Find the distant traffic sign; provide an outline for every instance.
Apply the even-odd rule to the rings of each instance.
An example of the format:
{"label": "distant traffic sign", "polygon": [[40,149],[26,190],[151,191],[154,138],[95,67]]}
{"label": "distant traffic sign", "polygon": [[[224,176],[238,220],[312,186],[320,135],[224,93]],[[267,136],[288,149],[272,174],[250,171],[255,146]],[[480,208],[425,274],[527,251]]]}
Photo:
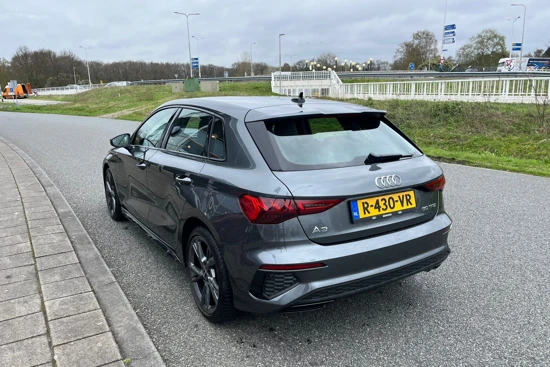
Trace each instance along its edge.
{"label": "distant traffic sign", "polygon": [[197,58],[192,58],[192,68],[195,69],[199,69],[199,59]]}
{"label": "distant traffic sign", "polygon": [[450,25],[445,25],[444,29],[445,31],[454,30],[456,29],[456,24],[448,24]]}
{"label": "distant traffic sign", "polygon": [[512,47],[512,51],[521,51],[522,48],[520,47]]}
{"label": "distant traffic sign", "polygon": [[455,38],[445,38],[443,42],[445,44],[450,44],[455,43]]}
{"label": "distant traffic sign", "polygon": [[412,62],[410,62],[409,66],[409,70],[414,70],[415,68],[415,64]]}
{"label": "distant traffic sign", "polygon": [[454,31],[447,31],[445,32],[444,33],[444,38],[454,37],[456,36],[456,32]]}
{"label": "distant traffic sign", "polygon": [[512,46],[514,47],[518,46],[522,46],[522,43],[513,43]]}

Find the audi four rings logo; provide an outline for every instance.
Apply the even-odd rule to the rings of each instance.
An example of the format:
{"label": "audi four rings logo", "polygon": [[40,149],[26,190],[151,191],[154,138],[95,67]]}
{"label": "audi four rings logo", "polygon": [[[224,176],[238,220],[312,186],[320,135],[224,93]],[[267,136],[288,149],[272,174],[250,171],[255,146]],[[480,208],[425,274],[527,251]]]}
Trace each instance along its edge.
{"label": "audi four rings logo", "polygon": [[376,178],[375,181],[376,186],[381,189],[399,186],[401,185],[401,178],[397,175],[390,175],[386,176],[381,176]]}

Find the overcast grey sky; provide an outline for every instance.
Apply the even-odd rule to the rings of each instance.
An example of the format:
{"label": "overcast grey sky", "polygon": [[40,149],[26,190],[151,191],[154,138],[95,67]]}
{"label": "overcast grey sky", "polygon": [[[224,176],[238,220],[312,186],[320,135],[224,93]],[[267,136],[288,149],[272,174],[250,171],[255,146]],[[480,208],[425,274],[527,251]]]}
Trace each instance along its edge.
{"label": "overcast grey sky", "polygon": [[[174,14],[174,11],[201,14],[189,18],[191,34],[203,39],[200,44],[201,64],[212,63],[229,66],[244,51],[249,51],[251,42],[256,42],[253,51],[254,61],[264,61],[273,65],[278,65],[278,34],[283,32],[283,62],[312,58],[325,50],[335,52],[339,58],[361,62],[371,58],[391,61],[398,44],[409,39],[414,31],[427,28],[441,38],[445,0],[392,0],[372,1],[280,0],[276,1],[232,0],[155,1],[135,0],[130,1],[108,0],[17,0],[0,2],[0,21],[2,25],[2,36],[0,40],[0,57],[11,58],[18,46],[25,45],[32,49],[47,48],[57,51],[70,50],[84,59],[84,52],[78,45],[90,47],[89,59],[105,61],[134,60],[175,62],[188,60],[187,35],[185,17]],[[447,23],[457,23],[457,44],[446,47],[451,55],[474,34],[485,28],[494,27],[510,39],[512,24],[506,19],[522,16],[515,24],[514,42],[520,42],[523,16],[523,7],[510,7],[511,0],[448,0]],[[550,39],[550,6],[547,0],[524,0],[527,10],[525,33],[525,52],[543,47]],[[197,55],[197,42],[191,38],[193,56]]]}

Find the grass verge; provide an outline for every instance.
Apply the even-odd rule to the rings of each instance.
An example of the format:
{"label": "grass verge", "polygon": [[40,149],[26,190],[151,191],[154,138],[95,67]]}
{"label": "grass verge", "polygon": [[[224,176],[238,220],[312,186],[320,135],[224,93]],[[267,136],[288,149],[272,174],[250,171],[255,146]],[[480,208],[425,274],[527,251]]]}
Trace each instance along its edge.
{"label": "grass verge", "polygon": [[209,96],[272,95],[270,83],[258,82],[237,83],[237,82],[220,83],[220,93],[214,93],[197,92],[191,93],[172,93],[171,86],[165,85],[132,86],[126,87],[106,87],[74,95],[52,96],[41,96],[36,98],[39,99],[69,102],[61,104],[41,106],[20,104],[19,109],[10,101],[1,106],[0,111],[44,113],[85,116],[104,116],[130,120],[141,121],[153,110],[161,104],[175,99],[204,97]]}
{"label": "grass verge", "polygon": [[[546,116],[542,117],[540,106],[528,104],[478,103],[454,102],[348,100],[350,102],[388,111],[388,117],[419,145],[424,152],[433,158],[444,161],[488,168],[511,171],[550,177],[550,107],[547,106]],[[27,105],[20,107],[17,111],[23,112],[51,113],[86,116],[109,116],[121,119],[141,121],[158,105],[173,99],[231,95],[272,95],[270,82],[252,82],[248,83],[220,83],[220,93],[171,93],[171,86],[141,86],[97,89],[86,93],[68,96],[46,96],[38,98],[68,102],[60,105],[36,106]],[[9,103],[3,106],[0,110],[16,111],[13,104]]]}

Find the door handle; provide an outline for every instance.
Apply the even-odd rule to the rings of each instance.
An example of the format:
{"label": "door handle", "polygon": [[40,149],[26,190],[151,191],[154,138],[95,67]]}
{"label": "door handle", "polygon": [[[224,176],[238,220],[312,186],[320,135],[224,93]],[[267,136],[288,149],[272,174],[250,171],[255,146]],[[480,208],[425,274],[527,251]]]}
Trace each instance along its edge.
{"label": "door handle", "polygon": [[192,179],[188,177],[184,176],[176,176],[175,180],[180,183],[184,184],[188,184],[192,183]]}
{"label": "door handle", "polygon": [[143,170],[147,167],[147,163],[145,162],[141,162],[137,164],[137,167],[141,169],[142,170]]}

